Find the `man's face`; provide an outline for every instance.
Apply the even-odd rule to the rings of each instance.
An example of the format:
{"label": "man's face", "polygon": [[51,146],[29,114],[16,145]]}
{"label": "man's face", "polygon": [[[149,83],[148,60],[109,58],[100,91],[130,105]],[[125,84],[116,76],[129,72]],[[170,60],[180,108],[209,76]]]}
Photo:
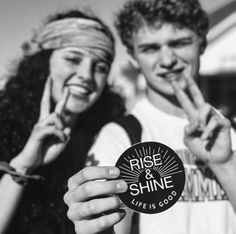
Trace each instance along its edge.
{"label": "man's face", "polygon": [[202,41],[194,31],[183,27],[181,28],[169,23],[162,23],[158,28],[144,26],[135,33],[134,32],[132,37],[133,47],[133,55],[146,79],[148,92],[161,93],[161,94],[170,96],[174,95],[174,91],[170,83],[171,80],[176,80],[179,84],[181,88],[185,89],[187,84],[186,85],[185,76],[186,72],[190,73],[192,77],[196,78],[199,68],[199,63],[200,55],[203,50],[202,45]]}

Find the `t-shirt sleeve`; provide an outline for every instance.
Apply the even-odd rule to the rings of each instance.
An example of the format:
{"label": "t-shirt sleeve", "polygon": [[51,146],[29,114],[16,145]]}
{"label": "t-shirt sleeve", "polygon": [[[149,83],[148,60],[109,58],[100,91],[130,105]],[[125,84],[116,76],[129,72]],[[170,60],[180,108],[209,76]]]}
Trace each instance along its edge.
{"label": "t-shirt sleeve", "polygon": [[235,129],[231,128],[231,135],[232,147],[233,151],[236,151],[236,133]]}
{"label": "t-shirt sleeve", "polygon": [[96,140],[95,141],[95,142],[89,151],[88,156],[86,162],[86,166],[114,166],[119,157],[127,148],[131,146],[130,140],[126,132],[122,127],[115,123],[110,123],[103,127],[102,129],[98,135]]}

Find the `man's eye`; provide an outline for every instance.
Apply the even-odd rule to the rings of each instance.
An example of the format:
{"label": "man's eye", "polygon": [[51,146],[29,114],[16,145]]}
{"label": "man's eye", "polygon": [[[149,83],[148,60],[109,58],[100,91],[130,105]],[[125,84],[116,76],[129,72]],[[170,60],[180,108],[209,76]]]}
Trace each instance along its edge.
{"label": "man's eye", "polygon": [[192,44],[192,40],[182,40],[184,41],[173,42],[171,46],[177,48],[181,48],[189,45]]}
{"label": "man's eye", "polygon": [[146,47],[142,49],[142,52],[145,53],[153,53],[158,51],[159,49],[159,47]]}

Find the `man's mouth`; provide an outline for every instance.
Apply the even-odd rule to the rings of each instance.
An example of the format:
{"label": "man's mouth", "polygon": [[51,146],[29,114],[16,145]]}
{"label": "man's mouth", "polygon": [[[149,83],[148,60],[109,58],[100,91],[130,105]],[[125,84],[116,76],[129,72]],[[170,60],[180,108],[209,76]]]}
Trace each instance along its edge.
{"label": "man's mouth", "polygon": [[182,71],[184,70],[182,67],[181,69],[177,69],[161,73],[158,75],[160,76],[166,80],[170,82],[173,81],[179,81],[177,80],[181,79],[182,75]]}

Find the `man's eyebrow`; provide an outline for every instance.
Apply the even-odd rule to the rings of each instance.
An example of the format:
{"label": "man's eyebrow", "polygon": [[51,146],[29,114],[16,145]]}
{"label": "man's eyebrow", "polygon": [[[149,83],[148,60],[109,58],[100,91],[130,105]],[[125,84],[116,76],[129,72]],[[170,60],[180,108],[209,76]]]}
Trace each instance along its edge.
{"label": "man's eyebrow", "polygon": [[186,36],[175,38],[170,40],[169,43],[183,41],[193,41],[194,40],[194,36],[190,35],[187,36]]}
{"label": "man's eyebrow", "polygon": [[152,42],[148,43],[149,42],[141,44],[138,45],[138,49],[140,49],[152,47],[160,47],[160,45],[159,44],[155,42],[155,43]]}
{"label": "man's eyebrow", "polygon": [[[179,37],[171,39],[167,42],[167,44],[178,43],[176,42],[187,41],[192,41],[194,40],[194,36],[190,35],[187,36]],[[144,42],[146,43],[142,43],[138,45],[138,49],[140,49],[152,47],[159,47],[162,45],[156,42]]]}

